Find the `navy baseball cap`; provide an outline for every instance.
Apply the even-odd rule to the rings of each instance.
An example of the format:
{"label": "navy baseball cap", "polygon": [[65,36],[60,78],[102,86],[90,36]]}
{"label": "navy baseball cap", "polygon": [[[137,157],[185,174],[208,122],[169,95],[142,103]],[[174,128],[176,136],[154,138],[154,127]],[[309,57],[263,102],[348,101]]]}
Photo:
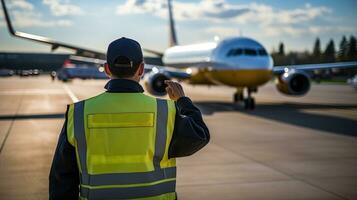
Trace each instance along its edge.
{"label": "navy baseball cap", "polygon": [[[134,63],[135,64],[141,63],[143,61],[143,57],[142,50],[140,45],[137,41],[128,38],[122,37],[122,38],[115,40],[109,44],[106,55],[107,57],[107,63],[108,63],[110,67],[132,67]],[[127,64],[115,64],[115,60],[120,56],[126,57],[126,58],[131,62],[126,65]]]}

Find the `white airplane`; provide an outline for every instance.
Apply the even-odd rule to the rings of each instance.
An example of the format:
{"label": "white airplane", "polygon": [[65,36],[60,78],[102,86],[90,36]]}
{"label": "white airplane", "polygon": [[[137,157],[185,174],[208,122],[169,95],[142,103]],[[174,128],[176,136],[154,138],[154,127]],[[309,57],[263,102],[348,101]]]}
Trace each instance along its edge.
{"label": "white airplane", "polygon": [[[236,92],[233,97],[233,103],[244,102],[244,109],[255,109],[255,102],[252,93],[257,92],[259,87],[275,77],[277,89],[284,94],[289,95],[300,96],[306,94],[310,88],[310,78],[307,72],[312,70],[332,68],[344,68],[357,67],[357,61],[353,62],[347,62],[316,64],[281,66],[274,66],[272,57],[267,52],[263,45],[253,39],[242,37],[234,37],[212,42],[188,45],[178,45],[174,22],[171,0],[168,1],[170,40],[170,47],[163,54],[154,50],[144,49],[142,50],[161,56],[164,66],[158,66],[146,65],[145,85],[149,92],[155,95],[166,95],[164,80],[173,78],[185,80],[192,84],[203,84],[212,85],[221,84],[237,88]],[[14,30],[11,24],[4,0],[1,0],[9,30],[12,35],[23,38],[52,45],[52,50],[61,47],[76,50],[75,59],[92,59],[94,63],[104,63],[105,54],[99,52],[62,43],[43,37],[20,32]],[[246,98],[244,95],[246,90]]]}

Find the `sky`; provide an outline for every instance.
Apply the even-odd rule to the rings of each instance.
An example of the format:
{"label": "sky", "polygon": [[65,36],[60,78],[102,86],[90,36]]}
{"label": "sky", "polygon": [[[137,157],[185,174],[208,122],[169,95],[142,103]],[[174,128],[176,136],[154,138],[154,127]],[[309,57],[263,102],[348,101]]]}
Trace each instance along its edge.
{"label": "sky", "polygon": [[[234,0],[174,0],[173,6],[179,45],[213,41],[216,35],[222,39],[226,37],[243,36],[258,40],[270,51],[277,49],[280,42],[284,42],[286,51],[300,51],[311,50],[316,37],[320,37],[323,49],[330,39],[334,39],[337,47],[343,35],[348,36],[352,35],[357,36],[357,0],[291,0],[287,1],[269,0],[252,1]],[[113,40],[124,36],[135,39],[140,42],[143,48],[151,49],[163,52],[168,46],[168,13],[166,0],[54,0],[6,0],[16,30],[48,37],[60,41],[99,51],[105,52],[108,44]],[[0,12],[0,51],[23,52],[50,52],[50,46],[12,37],[8,33],[2,12]],[[69,52],[61,49],[55,52]]]}

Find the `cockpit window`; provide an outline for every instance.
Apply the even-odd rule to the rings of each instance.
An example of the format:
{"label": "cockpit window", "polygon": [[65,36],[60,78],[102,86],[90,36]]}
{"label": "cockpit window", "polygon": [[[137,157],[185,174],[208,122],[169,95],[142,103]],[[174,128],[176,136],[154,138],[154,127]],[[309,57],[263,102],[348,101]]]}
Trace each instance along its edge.
{"label": "cockpit window", "polygon": [[234,56],[238,56],[243,54],[243,50],[238,48],[239,49],[232,49],[227,53],[227,57]]}
{"label": "cockpit window", "polygon": [[236,56],[242,55],[243,54],[243,50],[241,49],[235,49],[234,54]]}
{"label": "cockpit window", "polygon": [[233,54],[235,50],[236,49],[232,49],[228,51],[230,52],[227,53],[227,57],[233,56]]}
{"label": "cockpit window", "polygon": [[238,49],[240,48],[236,49],[232,49],[228,51],[227,56],[227,57],[234,56],[239,56],[243,54],[243,49]]}
{"label": "cockpit window", "polygon": [[249,56],[255,56],[259,55],[260,56],[266,56],[268,55],[265,49],[257,49],[259,50],[247,48],[241,49],[243,48],[236,48],[234,49],[229,50],[227,54],[226,55],[227,57],[238,56],[244,55]]}
{"label": "cockpit window", "polygon": [[268,55],[265,49],[259,49],[258,51],[260,56],[267,56]]}
{"label": "cockpit window", "polygon": [[250,56],[256,56],[257,55],[257,51],[253,49],[244,49],[244,54]]}

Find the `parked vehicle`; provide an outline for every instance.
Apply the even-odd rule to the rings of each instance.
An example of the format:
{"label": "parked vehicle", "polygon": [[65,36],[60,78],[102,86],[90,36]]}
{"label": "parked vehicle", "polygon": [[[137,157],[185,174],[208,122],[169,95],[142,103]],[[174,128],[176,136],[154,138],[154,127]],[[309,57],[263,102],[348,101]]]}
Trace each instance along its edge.
{"label": "parked vehicle", "polygon": [[74,65],[71,67],[64,67],[59,70],[58,70],[56,74],[58,79],[63,81],[67,81],[71,80],[75,78],[86,79],[106,79],[108,78],[104,71],[103,67],[92,66],[86,65]]}
{"label": "parked vehicle", "polygon": [[14,71],[13,70],[5,69],[0,69],[0,77],[6,77],[13,76],[14,75]]}

